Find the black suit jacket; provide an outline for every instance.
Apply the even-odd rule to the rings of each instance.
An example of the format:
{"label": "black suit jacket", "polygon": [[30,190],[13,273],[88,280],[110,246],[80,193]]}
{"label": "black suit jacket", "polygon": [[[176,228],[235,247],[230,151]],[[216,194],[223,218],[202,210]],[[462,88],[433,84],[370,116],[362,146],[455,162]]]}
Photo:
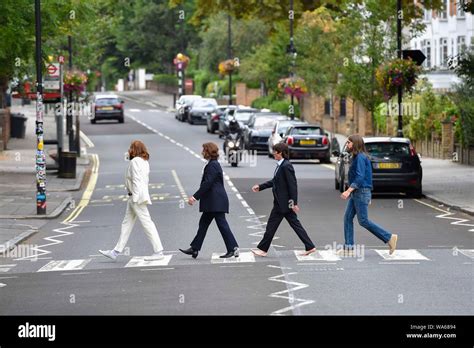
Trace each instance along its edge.
{"label": "black suit jacket", "polygon": [[261,191],[271,187],[274,195],[274,206],[282,213],[287,213],[291,211],[290,205],[297,205],[298,200],[297,183],[295,172],[290,160],[285,159],[281,165],[273,179],[258,186],[260,191]]}
{"label": "black suit jacket", "polygon": [[223,172],[218,160],[210,160],[208,164],[205,166],[199,190],[193,195],[195,199],[200,200],[200,212],[220,212],[229,213],[229,202],[227,194],[224,187]]}

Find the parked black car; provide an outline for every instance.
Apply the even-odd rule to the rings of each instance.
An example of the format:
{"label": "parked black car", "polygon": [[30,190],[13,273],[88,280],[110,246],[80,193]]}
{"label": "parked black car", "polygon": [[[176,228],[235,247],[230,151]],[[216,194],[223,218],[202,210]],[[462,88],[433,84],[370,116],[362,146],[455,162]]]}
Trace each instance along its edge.
{"label": "parked black car", "polygon": [[287,120],[290,118],[279,113],[265,112],[260,112],[252,115],[249,121],[248,125],[244,126],[244,145],[245,149],[249,150],[253,150],[266,151],[268,144],[268,139],[270,136],[274,127],[276,121]]}
{"label": "parked black car", "polygon": [[221,116],[224,115],[225,111],[227,110],[229,106],[227,105],[218,105],[216,109],[211,113],[208,115],[207,120],[207,132],[210,133],[215,133],[219,128],[219,121]]}
{"label": "parked black car", "polygon": [[218,106],[217,101],[213,98],[202,98],[200,99],[196,99],[192,104],[189,110],[188,114],[188,118],[187,120],[189,124],[207,124],[207,119]]}
{"label": "parked black car", "polygon": [[193,102],[197,99],[201,99],[202,97],[198,95],[182,95],[178,100],[175,107],[176,111],[175,118],[182,122],[183,122],[187,121],[188,117],[189,110]]}
{"label": "parked black car", "polygon": [[116,95],[112,94],[101,94],[95,96],[92,105],[92,113],[90,117],[90,121],[93,125],[99,120],[108,119],[106,120],[115,119],[120,123],[124,123],[124,110],[123,106],[124,102]]}
{"label": "parked black car", "polygon": [[[416,198],[422,197],[422,172],[421,161],[409,139],[405,138],[379,137],[364,137],[365,145],[372,163],[373,179],[372,177],[374,191],[393,192],[404,192],[410,196]],[[348,171],[350,164],[350,156],[347,151],[347,147],[345,144],[341,153],[334,151],[333,153],[337,158],[335,174],[335,188],[343,192],[348,186]]]}
{"label": "parked black car", "polygon": [[290,159],[319,159],[321,163],[330,163],[331,151],[331,145],[329,136],[320,125],[293,125],[288,128],[283,140],[288,146]]}

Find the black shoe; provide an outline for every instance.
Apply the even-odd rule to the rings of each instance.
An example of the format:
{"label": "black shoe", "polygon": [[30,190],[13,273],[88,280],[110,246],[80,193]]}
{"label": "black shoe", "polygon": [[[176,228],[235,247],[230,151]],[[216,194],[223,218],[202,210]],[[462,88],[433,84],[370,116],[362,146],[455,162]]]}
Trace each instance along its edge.
{"label": "black shoe", "polygon": [[191,248],[185,250],[181,249],[178,249],[185,254],[190,255],[192,255],[193,258],[197,258],[198,254],[198,250],[194,250],[191,246]]}
{"label": "black shoe", "polygon": [[233,251],[228,252],[224,255],[220,256],[220,258],[226,258],[235,257],[239,257],[239,251],[238,247],[235,247]]}

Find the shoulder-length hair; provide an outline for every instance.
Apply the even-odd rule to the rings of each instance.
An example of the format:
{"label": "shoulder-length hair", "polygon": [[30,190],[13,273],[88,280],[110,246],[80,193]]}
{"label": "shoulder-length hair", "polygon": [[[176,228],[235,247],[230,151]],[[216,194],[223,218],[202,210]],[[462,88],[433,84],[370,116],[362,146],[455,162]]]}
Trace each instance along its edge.
{"label": "shoulder-length hair", "polygon": [[367,155],[368,153],[366,149],[365,144],[363,139],[360,135],[356,134],[349,136],[348,140],[352,142],[353,145],[352,150],[352,154],[355,156],[360,153],[363,153]]}
{"label": "shoulder-length hair", "polygon": [[207,160],[215,160],[219,158],[219,150],[218,146],[215,143],[211,142],[207,142],[209,143],[205,143],[202,145],[203,149],[203,157]]}
{"label": "shoulder-length hair", "polygon": [[149,160],[149,154],[146,147],[144,143],[138,140],[136,140],[132,142],[128,151],[129,155],[129,159],[131,160],[136,157],[140,157],[145,160]]}

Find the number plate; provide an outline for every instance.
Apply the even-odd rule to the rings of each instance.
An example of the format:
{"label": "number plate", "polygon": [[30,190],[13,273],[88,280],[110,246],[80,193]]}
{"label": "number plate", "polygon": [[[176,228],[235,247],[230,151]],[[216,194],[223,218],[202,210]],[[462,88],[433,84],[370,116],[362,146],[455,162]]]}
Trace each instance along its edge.
{"label": "number plate", "polygon": [[401,163],[376,163],[374,164],[376,169],[400,169],[401,167]]}
{"label": "number plate", "polygon": [[100,110],[113,110],[113,107],[101,107]]}
{"label": "number plate", "polygon": [[314,140],[300,140],[300,144],[303,145],[315,145],[316,143],[316,141]]}

